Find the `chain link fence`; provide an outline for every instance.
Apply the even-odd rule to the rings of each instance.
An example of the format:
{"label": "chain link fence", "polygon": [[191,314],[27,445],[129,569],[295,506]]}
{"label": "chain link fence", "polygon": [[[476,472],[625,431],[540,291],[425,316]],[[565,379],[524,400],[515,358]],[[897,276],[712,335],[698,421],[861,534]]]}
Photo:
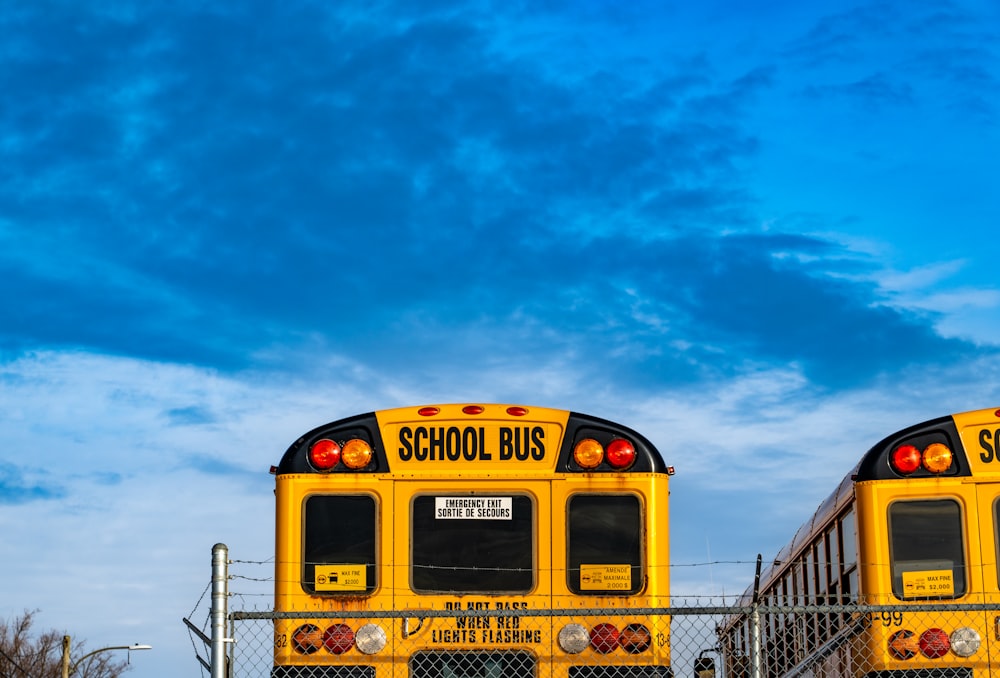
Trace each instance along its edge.
{"label": "chain link fence", "polygon": [[[1000,607],[985,605],[916,606],[901,612],[899,606],[855,605],[830,606],[734,607],[683,605],[659,608],[523,611],[503,614],[454,611],[373,612],[349,614],[246,612],[230,612],[232,678],[308,677],[313,678],[556,678],[629,678],[679,676],[734,678],[765,676],[850,676],[916,678],[954,678],[991,675],[990,646],[995,643]],[[571,635],[576,624],[584,630],[578,638]]]}
{"label": "chain link fence", "polygon": [[[322,611],[317,609],[277,613],[264,607],[270,604],[267,591],[228,593],[229,573],[214,573],[210,632],[194,631],[212,651],[202,660],[203,673],[215,678],[703,678],[766,678],[804,676],[819,678],[977,678],[1000,673],[1000,607],[994,599],[960,604],[947,600],[899,605],[898,601],[854,600],[835,605],[723,604],[674,600],[669,608],[630,607],[625,597],[612,606],[595,609],[495,609]],[[242,584],[267,586],[263,579],[243,578]],[[217,611],[216,600],[229,607]]]}

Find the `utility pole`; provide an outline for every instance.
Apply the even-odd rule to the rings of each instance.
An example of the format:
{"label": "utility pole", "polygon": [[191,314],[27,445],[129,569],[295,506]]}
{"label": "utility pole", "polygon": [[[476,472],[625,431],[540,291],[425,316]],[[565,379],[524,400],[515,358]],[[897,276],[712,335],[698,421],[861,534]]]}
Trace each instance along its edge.
{"label": "utility pole", "polygon": [[71,637],[64,634],[62,646],[61,671],[61,678],[69,678],[82,661],[87,658],[102,652],[116,650],[147,650],[152,649],[152,645],[136,644],[125,646],[112,646],[98,649],[84,655],[71,665],[70,661],[71,647]]}
{"label": "utility pole", "polygon": [[69,635],[64,635],[62,644],[61,677],[64,678],[69,678],[70,658],[70,651],[71,639]]}

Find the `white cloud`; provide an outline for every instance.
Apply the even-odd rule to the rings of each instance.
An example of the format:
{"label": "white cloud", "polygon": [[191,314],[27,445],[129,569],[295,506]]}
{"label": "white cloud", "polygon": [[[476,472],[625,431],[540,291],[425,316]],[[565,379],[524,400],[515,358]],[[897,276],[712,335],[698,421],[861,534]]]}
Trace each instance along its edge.
{"label": "white cloud", "polygon": [[1000,334],[1000,288],[949,284],[961,271],[967,262],[959,260],[953,260],[902,272],[890,271],[879,275],[877,281],[889,299],[888,305],[896,308],[930,313],[936,315],[935,328],[942,336],[967,340],[984,345],[997,345]]}
{"label": "white cloud", "polygon": [[904,295],[919,290],[923,290],[949,279],[960,273],[967,263],[962,260],[943,261],[902,271],[894,270],[883,271],[879,275],[877,281],[882,289],[890,295]]}
{"label": "white cloud", "polygon": [[[934,329],[944,337],[967,340],[983,345],[996,345],[1000,330],[1000,289],[991,286],[975,287],[961,282],[973,263],[967,257],[934,261],[925,265],[903,269],[887,267],[856,274],[828,273],[831,277],[859,281],[869,281],[876,284],[885,305],[904,312],[921,312],[935,315]],[[843,233],[818,232],[812,234],[827,241],[841,243],[846,252],[871,261],[888,261],[893,253],[893,248],[886,242],[869,237],[858,237]],[[797,257],[803,262],[808,261],[801,255],[783,255]]]}

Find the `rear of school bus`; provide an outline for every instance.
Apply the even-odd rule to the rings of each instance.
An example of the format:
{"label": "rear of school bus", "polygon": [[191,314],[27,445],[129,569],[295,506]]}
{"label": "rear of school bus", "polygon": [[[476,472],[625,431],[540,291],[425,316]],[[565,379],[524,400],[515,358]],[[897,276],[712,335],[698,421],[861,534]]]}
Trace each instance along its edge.
{"label": "rear of school bus", "polygon": [[1000,587],[998,583],[997,537],[1000,517],[1000,410],[988,409],[946,417],[912,427],[883,440],[869,452],[858,467],[856,486],[861,573],[860,602],[891,607],[873,615],[856,648],[856,663],[871,678],[984,678],[1000,671]]}
{"label": "rear of school bus", "polygon": [[609,421],[556,409],[503,405],[438,405],[380,411],[335,422],[311,431],[290,446],[276,472],[277,505],[274,678],[296,678],[634,678],[670,675],[669,619],[649,611],[669,605],[667,512],[668,470],[655,448],[639,433]]}

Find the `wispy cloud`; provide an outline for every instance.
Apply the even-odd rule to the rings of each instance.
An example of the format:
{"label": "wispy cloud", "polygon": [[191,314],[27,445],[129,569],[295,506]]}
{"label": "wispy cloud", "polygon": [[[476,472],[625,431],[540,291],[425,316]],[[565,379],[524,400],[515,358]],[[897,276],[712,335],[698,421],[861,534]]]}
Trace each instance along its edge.
{"label": "wispy cloud", "polygon": [[59,499],[65,496],[66,492],[65,488],[38,470],[34,469],[26,473],[24,468],[19,467],[12,463],[0,462],[0,503],[7,504],[23,504],[43,500],[50,500]]}

